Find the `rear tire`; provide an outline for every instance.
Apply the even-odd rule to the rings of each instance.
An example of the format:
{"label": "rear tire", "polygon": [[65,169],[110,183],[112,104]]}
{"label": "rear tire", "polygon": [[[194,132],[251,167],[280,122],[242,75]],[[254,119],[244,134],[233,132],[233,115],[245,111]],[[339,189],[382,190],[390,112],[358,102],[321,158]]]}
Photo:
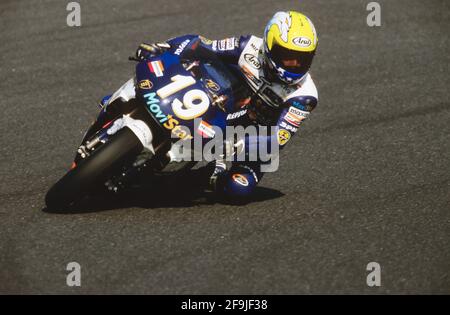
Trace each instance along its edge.
{"label": "rear tire", "polygon": [[48,209],[55,210],[62,210],[66,209],[90,193],[97,186],[101,185],[116,171],[120,169],[127,161],[136,156],[142,151],[143,147],[140,141],[129,128],[124,128],[120,130],[107,142],[94,151],[90,156],[80,161],[78,165],[70,171],[55,184],[51,187],[46,196],[45,201]]}

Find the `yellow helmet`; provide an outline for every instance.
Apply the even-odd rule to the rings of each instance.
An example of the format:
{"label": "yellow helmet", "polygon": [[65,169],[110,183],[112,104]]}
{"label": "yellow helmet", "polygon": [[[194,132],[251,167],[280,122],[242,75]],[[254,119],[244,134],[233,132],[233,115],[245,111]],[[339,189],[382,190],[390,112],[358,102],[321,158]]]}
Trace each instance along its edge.
{"label": "yellow helmet", "polygon": [[277,12],[272,18],[267,25],[264,32],[264,38],[265,70],[274,75],[287,84],[296,84],[304,78],[310,67],[316,51],[318,43],[318,37],[314,26],[310,19],[301,13],[294,11],[288,11],[286,12]]}

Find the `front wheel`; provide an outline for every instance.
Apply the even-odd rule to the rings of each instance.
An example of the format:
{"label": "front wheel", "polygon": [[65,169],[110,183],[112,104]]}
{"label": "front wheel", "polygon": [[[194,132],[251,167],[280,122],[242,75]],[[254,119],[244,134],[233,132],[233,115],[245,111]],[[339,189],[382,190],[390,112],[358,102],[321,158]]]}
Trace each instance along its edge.
{"label": "front wheel", "polygon": [[125,127],[117,132],[110,140],[91,153],[92,154],[79,162],[77,166],[71,170],[63,177],[48,191],[45,201],[48,209],[55,210],[63,210],[69,207],[90,193],[96,186],[101,185],[128,161],[138,155],[143,149],[143,145],[130,129]]}

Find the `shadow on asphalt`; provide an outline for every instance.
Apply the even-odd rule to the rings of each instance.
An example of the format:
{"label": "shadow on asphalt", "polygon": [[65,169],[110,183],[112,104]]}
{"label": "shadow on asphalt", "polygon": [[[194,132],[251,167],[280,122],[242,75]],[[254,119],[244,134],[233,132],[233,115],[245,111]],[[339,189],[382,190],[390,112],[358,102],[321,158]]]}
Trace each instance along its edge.
{"label": "shadow on asphalt", "polygon": [[196,173],[191,171],[185,175],[154,177],[140,184],[116,194],[112,193],[104,192],[85,199],[69,209],[62,210],[45,208],[41,210],[48,213],[68,214],[89,213],[120,209],[135,208],[167,208],[190,207],[198,205],[215,205],[219,204],[241,206],[251,203],[274,199],[284,196],[282,192],[274,189],[262,187],[257,187],[251,196],[246,199],[236,200],[231,200],[221,199],[211,192],[206,192],[200,185],[196,183]]}

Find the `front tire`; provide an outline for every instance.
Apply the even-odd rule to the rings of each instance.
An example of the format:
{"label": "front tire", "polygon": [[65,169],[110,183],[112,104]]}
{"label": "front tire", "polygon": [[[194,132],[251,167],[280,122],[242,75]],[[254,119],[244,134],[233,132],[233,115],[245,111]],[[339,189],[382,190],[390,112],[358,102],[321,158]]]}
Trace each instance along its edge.
{"label": "front tire", "polygon": [[80,161],[78,165],[70,171],[55,184],[51,187],[46,196],[45,201],[48,209],[55,210],[62,210],[66,209],[90,193],[95,187],[103,184],[114,172],[118,170],[128,161],[139,154],[143,149],[143,145],[130,129],[125,127],[119,131],[107,142],[94,151],[90,156]]}

